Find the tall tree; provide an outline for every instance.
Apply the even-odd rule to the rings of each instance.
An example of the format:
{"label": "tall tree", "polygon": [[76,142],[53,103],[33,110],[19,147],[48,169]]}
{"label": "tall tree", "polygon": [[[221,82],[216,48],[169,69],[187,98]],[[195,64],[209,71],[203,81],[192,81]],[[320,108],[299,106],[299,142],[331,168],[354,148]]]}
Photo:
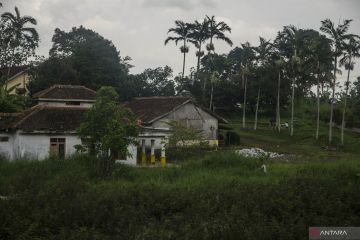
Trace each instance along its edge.
{"label": "tall tree", "polygon": [[277,95],[276,112],[276,126],[279,133],[281,130],[281,122],[280,105],[280,97],[281,81],[281,77],[285,63],[281,56],[279,56],[279,58],[275,63],[278,74],[277,89]]}
{"label": "tall tree", "polygon": [[126,79],[129,70],[128,57],[121,58],[119,52],[111,41],[106,39],[97,33],[82,26],[78,27],[73,27],[71,31],[66,32],[56,28],[53,37],[53,45],[49,52],[50,57],[46,61],[39,64],[39,68],[35,69],[32,80],[30,84],[30,91],[35,92],[46,88],[54,84],[77,84],[86,86],[92,89],[98,89],[102,86],[111,86],[118,90],[122,82]]}
{"label": "tall tree", "polygon": [[169,41],[174,41],[176,45],[177,45],[179,41],[183,41],[183,44],[180,48],[181,53],[183,53],[183,61],[182,78],[184,78],[185,68],[186,55],[189,51],[189,48],[186,43],[189,41],[191,32],[191,25],[182,21],[176,19],[175,23],[176,27],[174,28],[170,28],[168,31],[168,35],[169,33],[173,33],[176,35],[174,36],[169,36],[165,41],[165,45],[167,45]]}
{"label": "tall tree", "polygon": [[344,66],[347,71],[348,71],[347,76],[347,80],[345,84],[345,90],[344,103],[342,116],[341,133],[341,144],[344,144],[344,133],[347,103],[348,93],[350,82],[350,72],[354,69],[355,59],[360,57],[360,41],[358,36],[351,36],[349,40],[344,46],[344,54],[342,58],[340,60],[340,66]]}
{"label": "tall tree", "polygon": [[197,49],[196,53],[197,61],[197,74],[199,73],[200,67],[200,60],[203,55],[204,55],[204,51],[202,51],[202,46],[208,38],[209,37],[208,32],[208,22],[206,18],[201,22],[199,22],[196,20],[194,24],[191,24],[191,32],[189,41],[194,44]]}
{"label": "tall tree", "polygon": [[316,77],[316,83],[317,91],[316,89],[317,109],[317,121],[315,135],[316,140],[319,138],[320,116],[320,86],[323,81],[322,79],[330,74],[331,70],[331,66],[332,56],[331,47],[328,39],[323,35],[317,34],[317,36],[311,39],[311,42],[308,50],[309,50],[308,54],[311,56],[310,61],[308,67],[312,68],[313,73]]}
{"label": "tall tree", "polygon": [[243,63],[241,71],[242,80],[244,85],[243,102],[243,107],[242,105],[243,110],[242,123],[242,127],[245,128],[246,124],[246,110],[247,98],[246,100],[247,94],[247,88],[248,78],[250,74],[250,68],[252,67],[253,61],[255,58],[255,54],[253,48],[248,41],[244,44],[241,44],[243,51]]}
{"label": "tall tree", "polygon": [[[208,21],[208,38],[210,39],[210,43],[207,45],[207,49],[210,56],[212,56],[212,54],[215,54],[215,47],[212,40],[216,39],[224,41],[230,45],[231,46],[233,44],[229,37],[226,36],[226,32],[227,32],[231,33],[231,29],[225,22],[221,21],[217,22],[214,15],[211,17],[207,16],[206,17]],[[212,96],[214,85],[213,87],[214,82],[211,82],[211,96]],[[210,99],[210,109],[212,109],[212,97]],[[205,91],[206,83],[206,79],[204,82],[204,89]],[[212,58],[213,57],[209,58],[212,59]]]}
{"label": "tall tree", "polygon": [[334,65],[334,70],[332,88],[332,94],[330,114],[329,129],[329,143],[333,142],[332,141],[333,116],[335,99],[336,77],[337,70],[338,58],[342,54],[343,50],[344,41],[351,36],[347,33],[352,20],[346,19],[342,23],[335,27],[334,23],[330,19],[326,19],[321,21],[321,25],[320,30],[328,35],[331,41],[333,49]]}
{"label": "tall tree", "polygon": [[300,63],[299,52],[301,48],[302,43],[302,39],[301,32],[294,26],[290,25],[284,27],[282,32],[279,33],[277,39],[281,48],[283,48],[283,53],[288,59],[288,63],[290,63],[291,68],[292,72],[291,95],[291,112],[290,135],[293,136],[294,132],[294,109],[295,87]]}
{"label": "tall tree", "polygon": [[[270,56],[271,56],[273,47],[270,41],[265,40],[265,39],[261,37],[259,38],[260,42],[260,43],[258,47],[254,47],[253,49],[254,49],[256,54],[255,58],[258,67],[265,67],[266,64],[268,64]],[[254,124],[254,130],[258,129],[257,128],[258,117],[258,113],[260,98],[261,86],[261,82],[258,86],[257,100],[256,103],[255,119]]]}
{"label": "tall tree", "polygon": [[8,78],[9,76],[11,67],[16,65],[23,64],[29,57],[34,55],[36,53],[34,51],[38,45],[39,40],[39,36],[35,28],[27,26],[29,24],[34,25],[38,24],[37,23],[36,19],[30,16],[21,16],[19,9],[15,6],[15,14],[10,12],[6,12],[1,15],[1,24],[0,28],[1,32],[1,38],[0,36],[1,43],[0,66],[8,68]]}

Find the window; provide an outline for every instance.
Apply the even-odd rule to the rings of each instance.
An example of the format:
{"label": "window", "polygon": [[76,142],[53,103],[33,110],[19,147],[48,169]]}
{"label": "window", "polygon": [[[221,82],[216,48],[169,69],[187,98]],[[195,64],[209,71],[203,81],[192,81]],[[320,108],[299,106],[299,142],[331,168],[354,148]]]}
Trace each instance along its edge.
{"label": "window", "polygon": [[68,102],[66,102],[66,105],[80,105],[80,102],[72,101]]}
{"label": "window", "polygon": [[65,138],[50,138],[50,155],[52,156],[56,156],[60,158],[65,158]]}
{"label": "window", "polygon": [[8,142],[9,141],[9,137],[5,136],[1,136],[0,138],[0,142]]}

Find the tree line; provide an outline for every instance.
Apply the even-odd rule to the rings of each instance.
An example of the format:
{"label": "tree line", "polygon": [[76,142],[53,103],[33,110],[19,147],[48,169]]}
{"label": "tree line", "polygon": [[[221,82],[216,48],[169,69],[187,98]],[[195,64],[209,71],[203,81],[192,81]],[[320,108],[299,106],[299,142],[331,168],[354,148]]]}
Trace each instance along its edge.
{"label": "tree line", "polygon": [[[248,41],[233,49],[227,54],[216,54],[213,42],[214,39],[223,40],[232,46],[232,42],[225,34],[231,32],[231,28],[224,22],[217,22],[214,17],[206,16],[202,22],[186,23],[182,21],[175,21],[175,28],[170,28],[168,33],[174,34],[166,39],[165,44],[172,40],[177,44],[180,40],[182,44],[180,49],[183,54],[183,68],[181,84],[181,90],[189,91],[212,110],[226,108],[228,112],[235,108],[241,101],[242,115],[242,127],[246,128],[246,120],[247,106],[251,107],[255,117],[253,129],[257,129],[259,106],[270,111],[276,108],[276,127],[279,132],[281,128],[280,111],[288,109],[290,113],[290,134],[294,135],[295,107],[295,102],[310,98],[314,95],[312,89],[316,87],[317,116],[316,133],[316,138],[319,138],[320,104],[321,98],[326,102],[330,103],[329,132],[329,143],[332,143],[332,131],[334,123],[334,105],[342,102],[341,137],[341,143],[343,143],[348,99],[351,86],[350,73],[354,69],[355,61],[360,55],[360,36],[348,32],[352,20],[345,19],[336,26],[330,19],[321,20],[320,32],[313,29],[300,29],[292,25],[284,26],[273,41],[260,37],[258,46],[252,46]],[[194,67],[189,77],[184,78],[185,61],[189,48],[187,44],[194,44],[197,50],[196,55],[198,63],[195,71]],[[347,72],[347,78],[345,84],[345,90],[339,93],[336,88],[337,84],[337,75],[340,71],[339,66],[344,67]],[[200,49],[207,41],[207,55]],[[206,87],[209,80],[210,86]],[[339,98],[335,94],[340,94]]]}

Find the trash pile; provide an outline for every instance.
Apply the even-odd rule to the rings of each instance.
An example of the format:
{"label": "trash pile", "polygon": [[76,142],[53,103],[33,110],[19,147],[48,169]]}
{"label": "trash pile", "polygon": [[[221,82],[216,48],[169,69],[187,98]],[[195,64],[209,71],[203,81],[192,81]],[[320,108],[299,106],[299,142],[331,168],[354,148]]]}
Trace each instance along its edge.
{"label": "trash pile", "polygon": [[240,155],[247,157],[259,158],[262,157],[277,158],[282,157],[285,155],[273,152],[267,152],[262,149],[258,148],[248,148],[250,149],[246,149],[236,150],[235,152]]}

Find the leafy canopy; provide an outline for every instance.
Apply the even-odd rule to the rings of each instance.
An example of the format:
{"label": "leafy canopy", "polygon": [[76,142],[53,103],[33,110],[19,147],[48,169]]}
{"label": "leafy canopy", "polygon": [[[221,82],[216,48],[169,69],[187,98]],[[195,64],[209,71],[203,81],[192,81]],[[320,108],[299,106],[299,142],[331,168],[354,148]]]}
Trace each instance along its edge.
{"label": "leafy canopy", "polygon": [[105,158],[109,158],[109,150],[112,150],[124,155],[128,154],[127,147],[129,144],[134,143],[134,139],[137,135],[137,130],[136,119],[133,113],[128,109],[123,108],[118,102],[118,95],[113,87],[103,87],[98,91],[95,104],[90,109],[87,113],[84,121],[78,130],[79,136],[88,139],[93,148],[92,150],[97,154]]}

